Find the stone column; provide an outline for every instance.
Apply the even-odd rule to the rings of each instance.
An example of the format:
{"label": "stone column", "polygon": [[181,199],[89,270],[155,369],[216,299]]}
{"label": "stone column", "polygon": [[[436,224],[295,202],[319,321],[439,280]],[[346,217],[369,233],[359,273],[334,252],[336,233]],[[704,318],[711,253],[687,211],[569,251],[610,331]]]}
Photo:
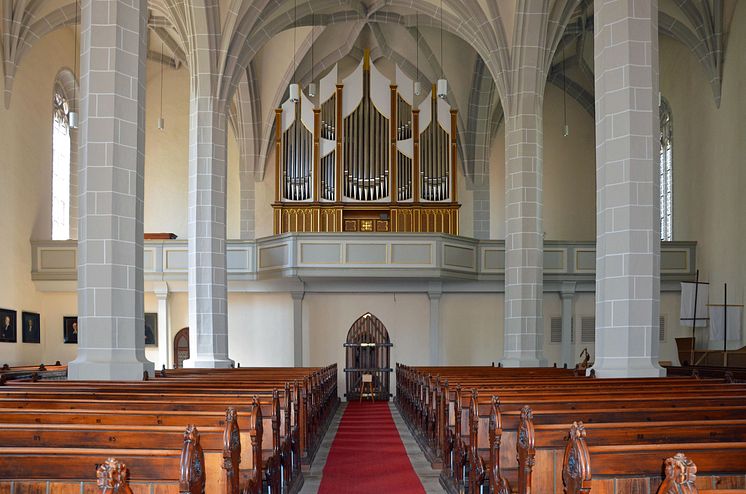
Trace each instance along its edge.
{"label": "stone column", "polygon": [[301,291],[291,292],[291,294],[293,301],[293,324],[294,346],[294,365],[297,367],[303,366],[303,333],[302,304],[305,292]]}
{"label": "stone column", "polygon": [[489,174],[487,173],[480,184],[474,186],[473,191],[474,210],[473,211],[473,237],[477,239],[484,240],[490,239],[490,199]]}
{"label": "stone column", "polygon": [[440,302],[442,295],[442,287],[441,283],[431,283],[428,292],[430,314],[429,325],[430,347],[430,365],[441,365],[442,357],[442,342],[440,308]]}
{"label": "stone column", "polygon": [[81,112],[79,188],[81,192],[78,232],[78,306],[79,341],[77,358],[69,364],[69,379],[134,380],[142,379],[144,370],[152,373],[154,365],[145,359],[144,348],[143,249],[144,135],[145,68],[148,12],[146,1],[83,0],[81,11]]}
{"label": "stone column", "polygon": [[154,290],[158,303],[157,317],[158,325],[158,333],[157,337],[158,345],[158,360],[156,363],[156,368],[172,368],[171,357],[171,344],[168,307],[169,290],[167,284],[164,282],[158,284]]}
{"label": "stone column", "polygon": [[542,220],[543,106],[543,97],[536,86],[538,77],[530,77],[529,73],[537,70],[524,67],[521,91],[511,95],[511,104],[506,115],[506,198],[505,279],[505,323],[503,364],[507,366],[545,366],[547,362],[543,354],[543,224]]}
{"label": "stone column", "polygon": [[190,358],[184,362],[184,367],[230,367],[233,362],[228,357],[226,257],[226,203],[227,117],[216,97],[210,96],[210,75],[192,75],[190,115],[189,183],[188,204],[188,267]]}
{"label": "stone column", "polygon": [[240,236],[242,240],[251,240],[255,239],[255,198],[256,178],[253,169],[243,169],[249,167],[244,163],[241,164],[242,169],[240,172]]}
{"label": "stone column", "polygon": [[561,345],[561,353],[562,363],[572,368],[576,362],[574,354],[574,347],[572,335],[573,330],[574,308],[574,299],[576,287],[576,282],[563,282],[560,293],[561,301],[562,340]]}
{"label": "stone column", "polygon": [[595,65],[597,184],[596,346],[594,368],[598,377],[662,376],[662,370],[657,364],[659,347],[658,330],[660,295],[660,237],[658,155],[659,151],[658,76],[658,0],[607,0],[595,2]]}

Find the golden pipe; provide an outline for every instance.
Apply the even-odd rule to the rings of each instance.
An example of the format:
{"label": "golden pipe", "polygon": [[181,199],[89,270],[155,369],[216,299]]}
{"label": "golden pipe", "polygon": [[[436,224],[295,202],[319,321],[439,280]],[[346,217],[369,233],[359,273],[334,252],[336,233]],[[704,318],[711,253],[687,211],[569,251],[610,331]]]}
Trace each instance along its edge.
{"label": "golden pipe", "polygon": [[275,118],[275,134],[276,160],[276,174],[275,201],[280,202],[281,185],[282,177],[281,163],[282,155],[281,149],[282,143],[282,109],[277,107]]}

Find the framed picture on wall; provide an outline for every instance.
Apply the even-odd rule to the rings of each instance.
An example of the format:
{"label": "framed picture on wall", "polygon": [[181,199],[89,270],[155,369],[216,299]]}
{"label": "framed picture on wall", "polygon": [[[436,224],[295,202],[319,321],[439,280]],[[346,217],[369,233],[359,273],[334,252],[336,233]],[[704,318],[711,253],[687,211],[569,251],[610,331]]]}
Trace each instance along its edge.
{"label": "framed picture on wall", "polygon": [[17,340],[16,326],[17,328],[17,311],[6,309],[0,309],[0,342],[10,342],[15,343]]}
{"label": "framed picture on wall", "polygon": [[64,343],[69,344],[78,344],[78,325],[77,316],[64,316],[63,319],[63,331]]}
{"label": "framed picture on wall", "polygon": [[23,311],[22,314],[22,339],[23,343],[40,343],[40,315],[41,314]]}
{"label": "framed picture on wall", "polygon": [[157,313],[145,313],[144,319],[145,321],[145,346],[157,346],[158,321],[158,317]]}

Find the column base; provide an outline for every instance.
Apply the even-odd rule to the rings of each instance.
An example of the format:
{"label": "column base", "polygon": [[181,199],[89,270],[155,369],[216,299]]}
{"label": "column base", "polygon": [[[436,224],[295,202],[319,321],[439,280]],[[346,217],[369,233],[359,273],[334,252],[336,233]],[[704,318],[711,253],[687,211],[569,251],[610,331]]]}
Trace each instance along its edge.
{"label": "column base", "polygon": [[596,362],[592,368],[595,372],[597,378],[613,378],[662,377],[666,375],[666,371],[655,362],[648,358],[633,358],[629,359],[625,358],[611,359],[607,358]]}
{"label": "column base", "polygon": [[154,363],[147,361],[99,361],[89,360],[84,357],[79,357],[68,363],[68,380],[72,381],[79,380],[83,380],[114,381],[118,380],[129,381],[142,381],[144,373],[146,370],[151,378],[154,374]]}
{"label": "column base", "polygon": [[230,368],[234,365],[234,361],[230,359],[221,359],[209,357],[197,357],[188,359],[183,362],[183,368]]}

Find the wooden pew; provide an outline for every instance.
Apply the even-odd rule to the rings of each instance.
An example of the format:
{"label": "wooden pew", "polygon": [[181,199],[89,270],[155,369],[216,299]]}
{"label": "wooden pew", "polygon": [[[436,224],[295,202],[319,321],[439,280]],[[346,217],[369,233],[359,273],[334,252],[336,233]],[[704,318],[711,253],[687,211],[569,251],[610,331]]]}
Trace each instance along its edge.
{"label": "wooden pew", "polygon": [[[189,426],[183,436],[183,446],[179,449],[50,448],[32,447],[0,447],[0,492],[43,492],[66,493],[99,491],[93,486],[101,477],[105,486],[108,477],[119,478],[126,473],[120,470],[110,472],[106,470],[116,466],[104,459],[114,456],[129,467],[127,482],[137,489],[137,493],[156,492],[167,494],[176,493],[193,494],[209,492],[229,492],[219,488],[219,482],[213,482],[221,477],[212,464],[207,464],[200,444],[200,435],[196,428]],[[102,465],[105,473],[103,477],[99,472]]]}
{"label": "wooden pew", "polygon": [[[742,442],[746,444],[746,419],[709,421],[697,420],[695,414],[694,420],[650,422],[635,422],[586,424],[585,429],[593,439],[593,446],[612,445],[644,445],[674,443]],[[563,453],[566,445],[567,427],[563,425],[534,425],[530,407],[523,407],[516,445],[518,464],[518,493],[539,492],[548,492],[557,489],[558,481],[561,477]]]}
{"label": "wooden pew", "polygon": [[689,460],[683,453],[677,453],[676,455],[665,460],[664,465],[665,478],[658,490],[658,494],[741,494],[746,493],[746,489],[702,489],[697,487],[696,473],[697,468],[693,461]]}
{"label": "wooden pew", "polygon": [[[252,395],[258,395],[261,408],[266,408],[264,433],[269,435],[264,442],[272,447],[264,456],[266,460],[264,467],[267,484],[276,492],[300,487],[302,480],[300,473],[300,428],[305,429],[308,434],[319,435],[333,414],[333,408],[338,402],[336,394],[336,365],[321,369],[280,369],[244,369],[239,372],[207,370],[141,382],[114,382],[10,383],[0,389],[0,422],[4,416],[14,422],[25,420],[16,409],[37,410],[41,407],[46,409],[34,418],[34,423],[67,420],[82,422],[79,410],[86,410],[83,415],[93,414],[98,424],[112,421],[123,423],[122,414],[134,414],[141,412],[137,419],[159,424],[179,420],[183,414],[195,414],[209,423],[210,418],[203,415],[226,409],[226,405],[244,407],[238,403]],[[290,385],[286,377],[302,378],[302,384]],[[63,410],[79,411],[73,416],[60,414]]]}
{"label": "wooden pew", "polygon": [[[194,398],[180,397],[171,399],[158,395],[129,393],[120,395],[120,399],[99,399],[102,395],[90,395],[79,390],[67,395],[58,392],[52,397],[37,398],[31,393],[23,393],[27,398],[0,398],[0,421],[11,411],[28,409],[32,406],[49,411],[56,410],[73,410],[75,421],[85,420],[88,411],[95,412],[97,423],[111,419],[118,420],[120,424],[132,424],[133,418],[122,420],[122,413],[142,412],[137,420],[162,425],[168,416],[170,423],[182,424],[188,421],[211,425],[219,424],[227,407],[234,407],[248,417],[256,416],[263,425],[256,429],[260,435],[259,445],[266,445],[263,452],[256,456],[264,459],[263,470],[265,482],[277,491],[284,485],[296,484],[302,486],[302,476],[298,461],[293,465],[293,459],[298,457],[297,448],[294,453],[290,435],[281,435],[282,430],[291,431],[288,420],[284,420],[285,427],[281,429],[280,411],[277,393],[273,392],[268,402],[254,397],[252,406],[238,405],[235,400],[213,397],[209,399],[204,396]],[[250,440],[244,439],[244,451],[250,451],[252,446]],[[7,418],[14,421],[25,419],[11,414]],[[106,410],[118,412],[114,414],[101,414]],[[40,415],[33,420],[37,420],[46,415]],[[58,413],[55,420],[61,420]],[[290,414],[284,415],[290,420]]]}
{"label": "wooden pew", "polygon": [[[38,424],[31,423],[11,424],[0,424],[0,443],[6,448],[22,448],[31,445],[35,448],[65,448],[70,449],[99,448],[106,444],[119,450],[130,449],[143,450],[180,449],[184,440],[181,427],[167,426],[120,425]],[[240,430],[235,409],[230,408],[225,412],[224,427],[200,426],[200,445],[205,457],[205,464],[212,468],[216,465],[222,467],[223,473],[218,477],[217,472],[208,478],[208,485],[220,487],[222,491],[234,494],[245,492],[253,494],[261,492],[262,481],[261,458],[261,413],[258,405],[254,405],[251,418],[251,427],[242,434],[248,437],[251,448],[242,452]],[[239,489],[239,480],[244,479],[243,485]]]}
{"label": "wooden pew", "polygon": [[[562,478],[566,494],[586,493],[621,494],[644,492],[669,493],[658,489],[662,486],[668,490],[672,483],[664,484],[661,474],[665,460],[676,455],[680,451],[687,451],[687,456],[697,465],[696,474],[695,487],[714,488],[711,493],[739,492],[746,486],[744,476],[746,469],[746,442],[676,443],[633,445],[588,446],[586,442],[587,433],[582,423],[575,423],[571,426],[563,460]],[[671,469],[671,476],[677,471],[691,469],[689,465],[673,465],[667,462],[666,469]]]}
{"label": "wooden pew", "polygon": [[[402,371],[402,379],[397,375],[397,401],[411,427],[435,445],[444,461],[441,482],[450,491],[478,492],[483,487],[495,492],[509,492],[508,482],[519,488],[519,492],[530,492],[531,472],[519,467],[515,457],[522,455],[517,446],[521,437],[529,437],[525,427],[520,428],[523,405],[531,403],[538,424],[568,424],[579,417],[594,422],[623,422],[668,421],[746,418],[746,388],[720,379],[695,379],[669,378],[612,380],[572,379],[561,375],[551,376],[552,369],[537,373],[532,377],[522,369],[489,370],[483,374],[481,368],[472,374],[468,369],[459,369],[457,386],[450,385],[442,378],[453,379],[450,368],[428,368],[433,374],[423,375],[416,369],[397,366]],[[483,392],[499,394],[503,414],[490,413],[493,406],[490,395],[480,397]],[[536,459],[524,454],[520,465],[528,464]],[[544,492],[545,486],[541,484],[538,492]],[[715,432],[716,423],[709,430]]]}

